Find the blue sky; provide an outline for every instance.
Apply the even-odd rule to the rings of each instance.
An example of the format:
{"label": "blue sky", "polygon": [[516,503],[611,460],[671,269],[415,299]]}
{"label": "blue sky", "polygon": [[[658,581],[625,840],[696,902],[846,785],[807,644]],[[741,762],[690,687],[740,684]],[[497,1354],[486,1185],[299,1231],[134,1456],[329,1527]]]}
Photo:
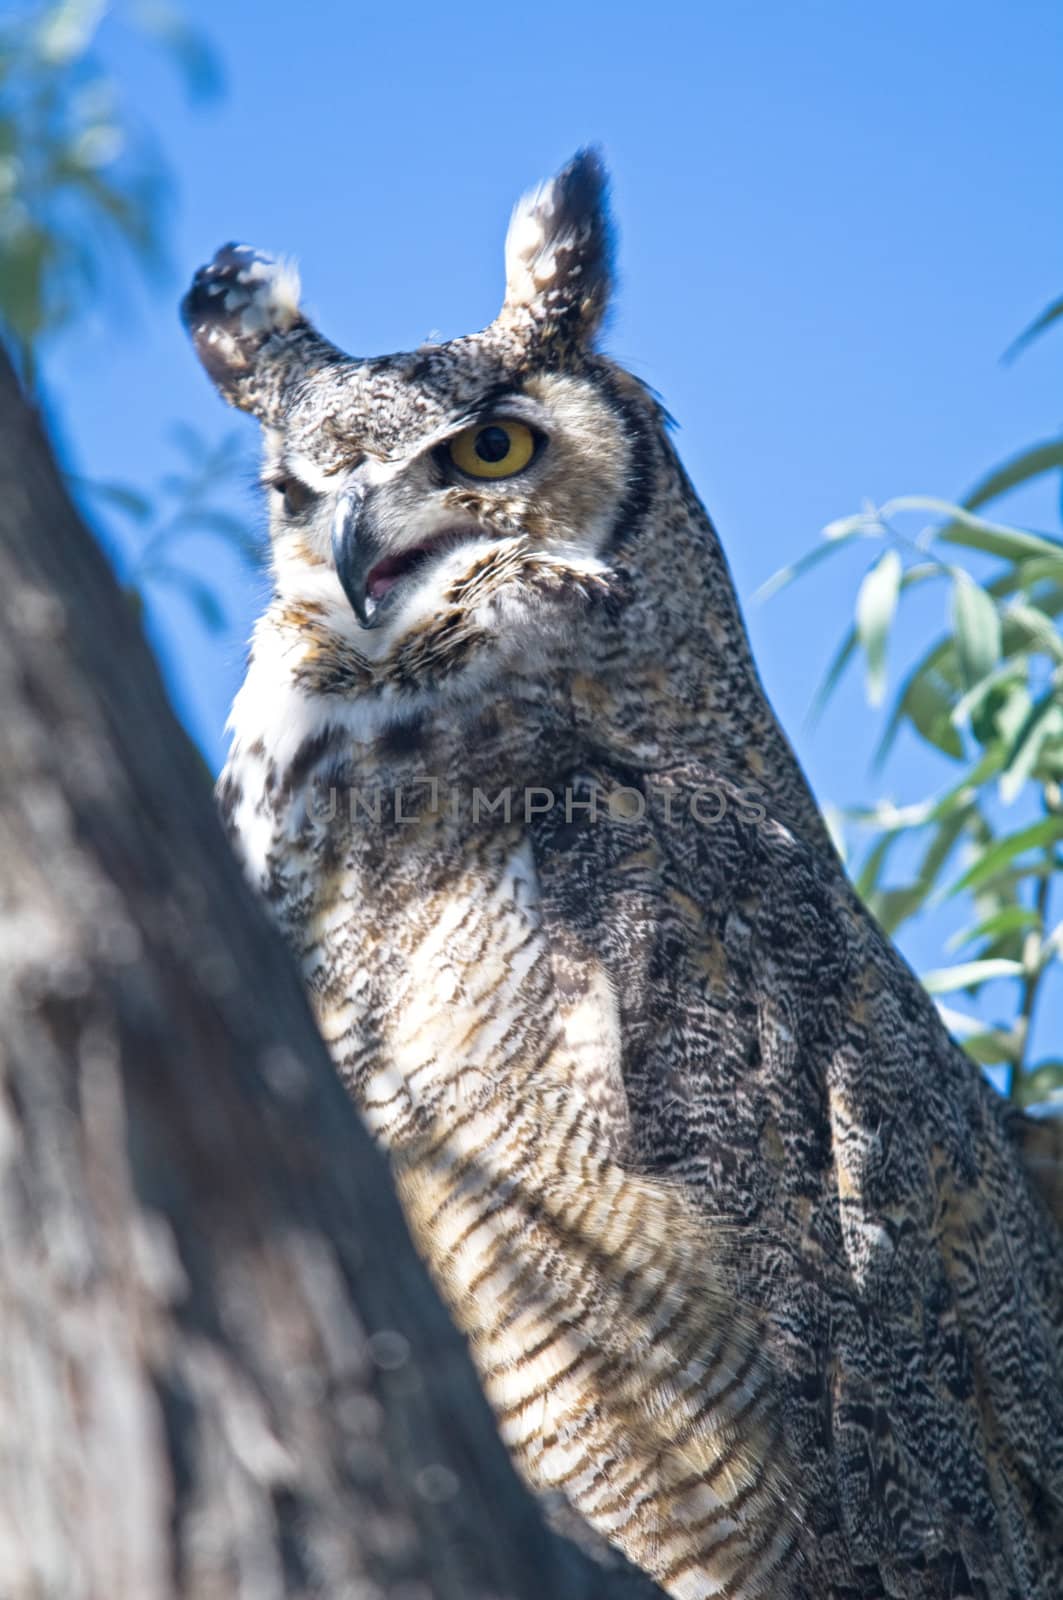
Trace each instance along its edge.
{"label": "blue sky", "polygon": [[[482,326],[500,303],[504,228],[515,197],[587,141],[602,144],[613,173],[621,288],[606,345],[660,392],[680,425],[679,446],[725,540],[767,688],[821,799],[841,804],[888,792],[905,802],[949,775],[909,740],[880,778],[868,774],[876,727],[854,677],[814,735],[801,726],[817,682],[849,615],[866,547],[764,605],[751,603],[758,584],[809,546],[827,521],[900,492],[957,496],[999,458],[1058,429],[1063,336],[1044,340],[1012,368],[997,359],[1017,330],[1063,287],[1063,208],[1059,207],[1063,12],[1056,0],[772,3],[438,7],[196,0],[185,8],[216,45],[227,75],[226,94],[213,106],[188,108],[170,70],[136,34],[108,22],[104,49],[135,115],[158,137],[178,180],[170,217],[175,276],[168,286],[119,296],[53,351],[45,367],[50,403],[71,463],[91,476],[147,483],[172,464],[165,430],[180,418],[209,434],[254,426],[221,408],[178,328],[176,301],[193,268],[230,237],[299,257],[308,302],[327,335],[356,353],[376,353]],[[174,595],[153,605],[149,621],[180,711],[214,766],[224,754],[223,725],[263,587],[207,540],[188,550],[222,593],[232,627],[211,639]],[[943,593],[903,615],[894,660],[903,663],[943,618]],[[1057,526],[1048,486],[1002,509],[1031,525]],[[941,918],[904,941],[918,965],[940,962]],[[1040,1032],[1063,1021],[1059,1004],[1045,1011]],[[237,501],[257,516],[250,486]]]}

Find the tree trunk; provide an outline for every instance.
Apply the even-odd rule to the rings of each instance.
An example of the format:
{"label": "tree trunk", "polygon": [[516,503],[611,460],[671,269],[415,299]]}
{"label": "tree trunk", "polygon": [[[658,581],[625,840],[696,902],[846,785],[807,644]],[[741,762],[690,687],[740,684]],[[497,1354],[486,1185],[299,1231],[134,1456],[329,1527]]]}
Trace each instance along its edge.
{"label": "tree trunk", "polygon": [[580,1546],[550,1530],[509,1464],[465,1352],[411,1246],[382,1160],[334,1075],[285,949],[246,888],[216,820],[199,761],[174,719],[149,652],[103,558],[69,503],[42,434],[5,361],[0,368],[0,1504],[1,1600],[258,1600],[311,1595],[337,1600],[650,1599],[661,1591],[601,1547]]}

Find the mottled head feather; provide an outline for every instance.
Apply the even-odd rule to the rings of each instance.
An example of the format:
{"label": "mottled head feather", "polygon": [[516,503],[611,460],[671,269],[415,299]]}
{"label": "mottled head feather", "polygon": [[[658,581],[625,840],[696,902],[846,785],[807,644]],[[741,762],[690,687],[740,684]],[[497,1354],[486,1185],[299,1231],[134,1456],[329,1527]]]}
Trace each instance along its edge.
{"label": "mottled head feather", "polygon": [[207,266],[199,269],[181,306],[182,318],[206,371],[230,404],[252,413],[265,423],[275,423],[283,407],[284,397],[292,382],[312,371],[345,359],[337,349],[319,336],[299,309],[300,279],[293,263],[268,257],[245,245],[231,243],[222,247]]}
{"label": "mottled head feather", "polygon": [[[522,361],[534,350],[538,359],[563,364],[591,346],[610,297],[612,249],[606,174],[597,152],[583,151],[560,173],[525,196],[514,212],[506,238],[506,296],[499,316],[482,335],[441,347],[437,363],[458,380],[461,353],[483,372],[483,361],[509,356]],[[180,311],[207,373],[229,403],[255,415],[266,425],[278,425],[297,387],[308,375],[339,364],[351,371],[360,365],[318,334],[299,307],[300,283],[294,265],[230,242],[196,275]]]}
{"label": "mottled head feather", "polygon": [[612,228],[608,209],[606,173],[597,152],[581,151],[565,169],[524,197],[514,211],[506,239],[506,295],[499,322],[523,328],[538,338],[565,338],[585,345],[593,339],[608,303],[612,278]]}

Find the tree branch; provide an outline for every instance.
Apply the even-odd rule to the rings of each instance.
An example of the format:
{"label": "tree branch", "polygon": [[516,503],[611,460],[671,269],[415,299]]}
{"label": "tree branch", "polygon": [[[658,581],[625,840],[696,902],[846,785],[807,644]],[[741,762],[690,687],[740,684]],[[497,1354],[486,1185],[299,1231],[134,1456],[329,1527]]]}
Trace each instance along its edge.
{"label": "tree branch", "polygon": [[199,762],[169,709],[153,660],[102,556],[71,508],[41,431],[4,360],[0,366],[0,908],[0,1592],[6,1600],[280,1599],[387,1600],[650,1600],[661,1591],[608,1552],[600,1562],[549,1529],[509,1463],[461,1342],[412,1250],[385,1167],[333,1073],[285,949],[246,889],[216,821]]}

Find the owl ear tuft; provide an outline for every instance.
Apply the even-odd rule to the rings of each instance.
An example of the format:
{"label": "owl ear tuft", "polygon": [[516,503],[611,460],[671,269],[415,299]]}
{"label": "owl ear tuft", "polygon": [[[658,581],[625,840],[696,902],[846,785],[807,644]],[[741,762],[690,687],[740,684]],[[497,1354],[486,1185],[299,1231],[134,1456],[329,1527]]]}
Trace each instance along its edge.
{"label": "owl ear tuft", "polygon": [[280,419],[286,390],[310,371],[345,359],[340,351],[318,335],[299,309],[300,279],[294,264],[263,255],[246,245],[230,244],[222,247],[208,265],[199,269],[181,305],[181,317],[205,369],[226,401],[257,416],[263,423],[274,424]]}
{"label": "owl ear tuft", "polygon": [[596,150],[583,150],[565,169],[523,198],[514,211],[505,242],[506,294],[499,322],[538,339],[561,339],[587,345],[593,339],[608,303],[612,279],[612,226],[609,212],[606,171]]}

